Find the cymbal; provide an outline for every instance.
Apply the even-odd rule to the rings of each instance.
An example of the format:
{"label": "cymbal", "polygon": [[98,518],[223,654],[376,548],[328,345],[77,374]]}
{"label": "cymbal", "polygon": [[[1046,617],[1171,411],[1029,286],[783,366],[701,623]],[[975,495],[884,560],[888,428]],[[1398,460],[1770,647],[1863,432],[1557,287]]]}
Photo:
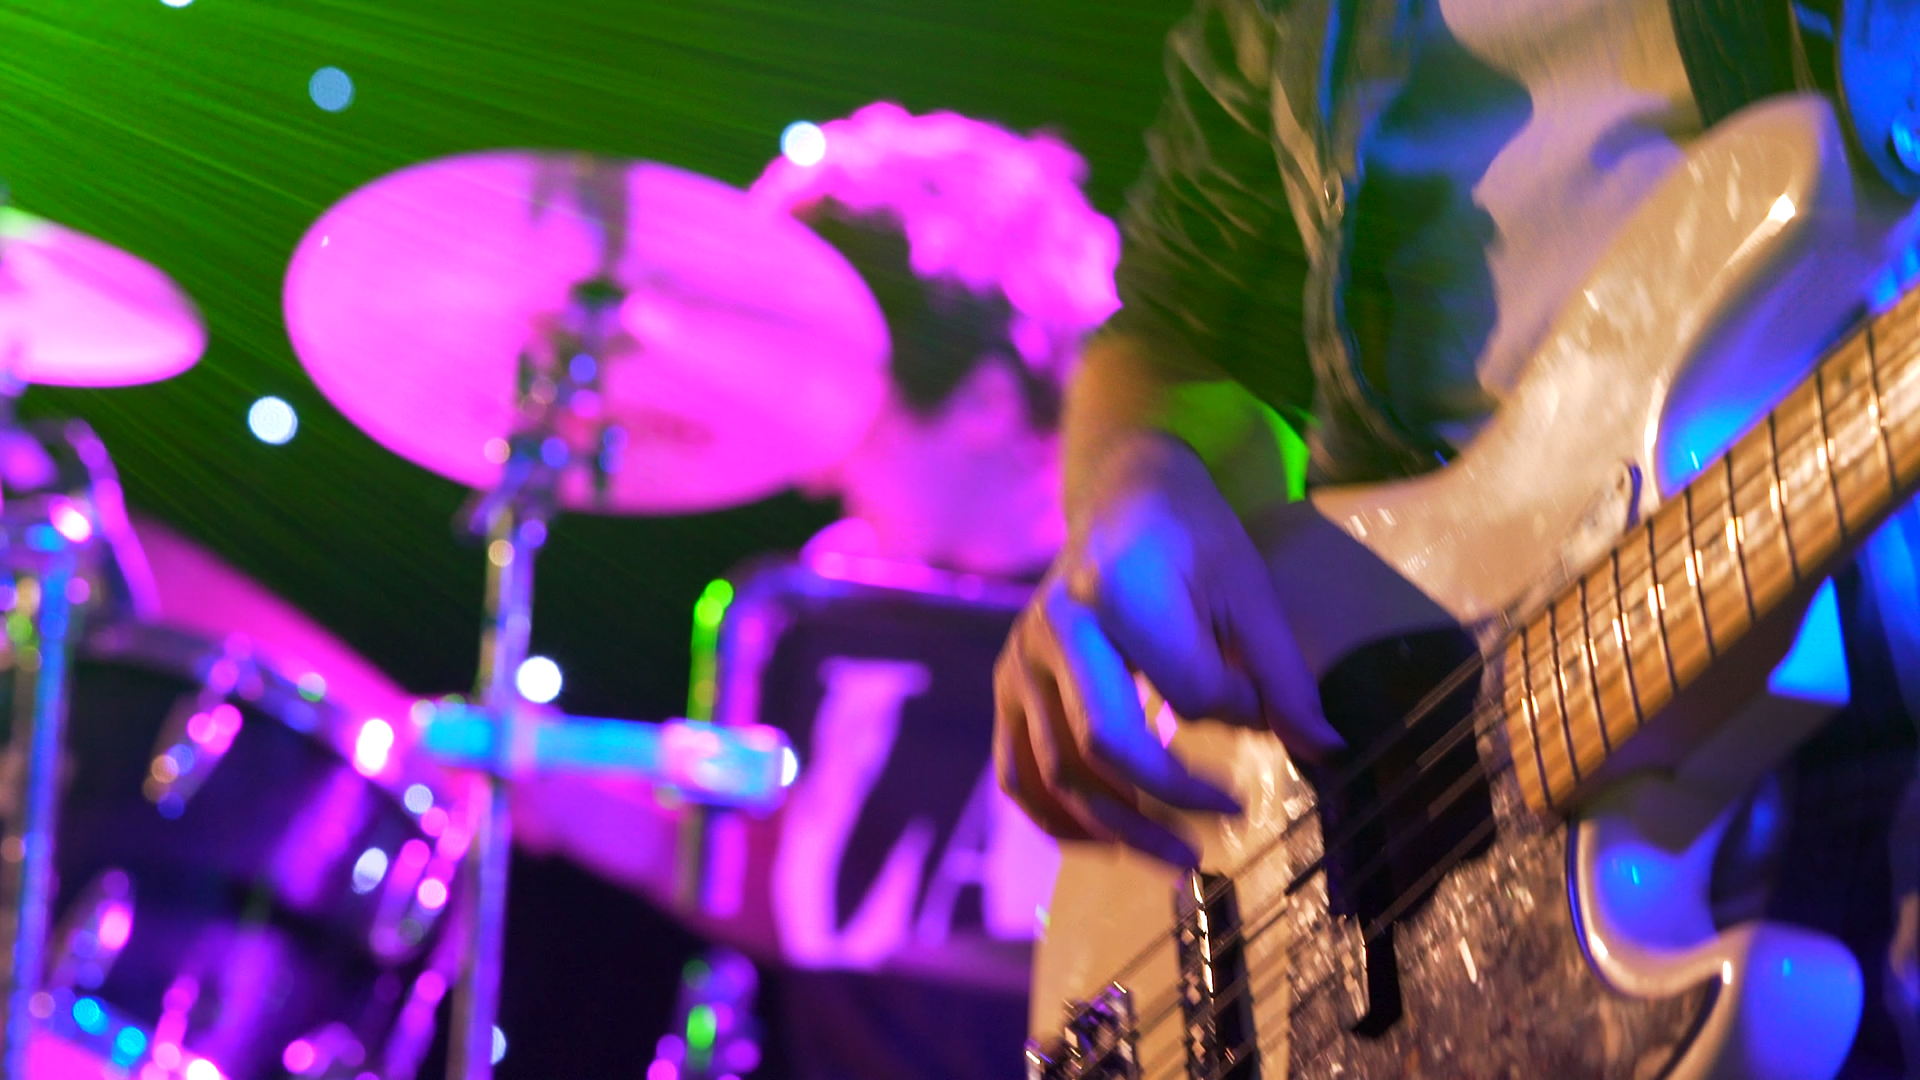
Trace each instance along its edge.
{"label": "cymbal", "polygon": [[193,302],[164,273],[136,257],[106,243],[11,207],[0,206],[0,370],[28,384],[105,387],[139,384],[173,376],[191,367],[205,350],[205,331]]}
{"label": "cymbal", "polygon": [[473,488],[486,489],[499,482],[504,443],[520,423],[522,353],[539,354],[577,286],[602,272],[624,292],[616,339],[600,372],[596,412],[626,432],[624,459],[600,505],[593,502],[586,470],[572,469],[559,490],[563,504],[579,509],[669,514],[719,508],[764,496],[840,460],[864,436],[885,396],[888,337],[870,290],[839,254],[799,223],[714,180],[662,165],[598,160],[592,166],[601,181],[624,182],[625,219],[604,232],[582,202],[585,158],[501,150],[442,159],[392,173],[353,193],[325,213],[306,234],[292,259],[283,293],[294,350],[325,395],[358,427],[404,458]]}

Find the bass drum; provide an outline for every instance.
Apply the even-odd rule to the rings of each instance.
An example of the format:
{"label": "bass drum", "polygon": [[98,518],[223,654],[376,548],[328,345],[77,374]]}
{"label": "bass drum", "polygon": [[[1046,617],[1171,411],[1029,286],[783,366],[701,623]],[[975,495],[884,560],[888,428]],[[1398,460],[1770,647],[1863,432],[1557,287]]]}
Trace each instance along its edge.
{"label": "bass drum", "polygon": [[31,1052],[34,1080],[310,1077],[403,1080],[413,1075],[431,1040],[436,1009],[454,973],[458,940],[448,904],[473,823],[456,784],[409,753],[411,698],[316,624],[204,551],[160,526],[135,525],[158,593],[159,621],[119,620],[91,627],[75,657],[56,861],[59,885],[48,977],[32,1008],[46,1023]]}

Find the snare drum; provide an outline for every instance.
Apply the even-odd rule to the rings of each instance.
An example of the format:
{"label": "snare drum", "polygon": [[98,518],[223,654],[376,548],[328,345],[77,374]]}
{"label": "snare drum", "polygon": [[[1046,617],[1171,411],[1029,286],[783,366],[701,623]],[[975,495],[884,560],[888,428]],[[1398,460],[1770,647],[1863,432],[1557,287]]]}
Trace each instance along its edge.
{"label": "snare drum", "polygon": [[[95,627],[75,655],[57,855],[59,886],[48,977],[33,1009],[48,1022],[34,1050],[35,1080],[133,1076],[142,1080],[304,1077],[406,1079],[423,1057],[457,958],[447,903],[473,825],[451,782],[406,752],[404,697],[357,656],[338,680],[308,662],[344,653],[344,648],[286,605],[172,534],[142,528],[165,609],[190,610],[193,629],[127,620]],[[343,694],[343,684],[382,702],[377,713]],[[225,615],[230,633],[216,637],[205,630]]]}

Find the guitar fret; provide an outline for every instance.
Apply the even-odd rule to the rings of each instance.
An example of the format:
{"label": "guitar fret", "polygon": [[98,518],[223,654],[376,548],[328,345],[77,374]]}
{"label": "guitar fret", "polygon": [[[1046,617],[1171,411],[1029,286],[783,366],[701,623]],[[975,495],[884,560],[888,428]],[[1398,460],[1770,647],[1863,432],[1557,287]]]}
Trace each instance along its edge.
{"label": "guitar fret", "polygon": [[1690,484],[1681,494],[1681,503],[1684,508],[1684,536],[1687,547],[1687,553],[1685,566],[1689,584],[1701,621],[1706,648],[1709,660],[1718,655],[1715,628],[1708,615],[1704,580],[1705,576],[1696,535],[1693,489]]}
{"label": "guitar fret", "polygon": [[1595,718],[1603,755],[1611,755],[1613,743],[1607,730],[1606,704],[1602,696],[1599,668],[1599,658],[1592,628],[1592,620],[1589,605],[1590,592],[1587,578],[1582,578],[1579,583],[1577,604],[1580,614],[1580,622],[1588,689],[1594,703]]}
{"label": "guitar fret", "polygon": [[1894,453],[1888,429],[1889,423],[1881,390],[1877,344],[1872,323],[1861,332],[1865,352],[1867,373],[1869,380],[1868,391],[1871,396],[1869,407],[1869,417],[1880,447],[1890,500],[1898,497],[1899,469]]}
{"label": "guitar fret", "polygon": [[1683,492],[1687,506],[1694,572],[1693,582],[1705,615],[1711,648],[1715,656],[1724,652],[1752,625],[1746,587],[1740,576],[1738,561],[1738,524],[1732,516],[1726,470],[1721,467],[1709,467]]}
{"label": "guitar fret", "polygon": [[1584,712],[1576,713],[1575,708],[1583,701],[1577,690],[1569,694],[1569,683],[1584,684],[1579,672],[1569,673],[1561,631],[1563,601],[1549,607],[1549,632],[1551,640],[1552,676],[1559,704],[1560,718],[1570,753],[1573,780],[1576,785],[1584,778],[1590,765],[1597,763],[1598,755],[1588,748],[1590,743],[1597,744],[1598,740],[1590,738],[1590,733],[1598,724],[1586,722]]}
{"label": "guitar fret", "polygon": [[1779,490],[1770,463],[1771,438],[1767,426],[1758,426],[1734,445],[1726,457],[1731,478],[1733,519],[1737,522],[1740,563],[1746,578],[1750,615],[1756,620],[1787,595],[1795,582]]}
{"label": "guitar fret", "polygon": [[1779,422],[1777,440],[1783,480],[1782,499],[1795,556],[1796,572],[1803,578],[1825,563],[1840,548],[1842,537],[1837,505],[1829,496],[1824,480],[1826,452],[1819,425],[1815,421],[1817,390],[1812,379],[1802,383],[1772,414]]}
{"label": "guitar fret", "polygon": [[1527,625],[1523,625],[1507,644],[1503,671],[1504,695],[1509,748],[1523,796],[1529,805],[1542,812],[1551,812],[1552,802],[1548,793],[1546,766],[1541,754],[1536,723],[1536,712],[1531,706],[1531,681],[1526,662]]}
{"label": "guitar fret", "polygon": [[1828,429],[1828,463],[1847,534],[1864,535],[1887,505],[1892,493],[1892,476],[1878,450],[1878,403],[1872,392],[1873,381],[1866,333],[1855,333],[1820,365],[1818,376],[1823,413]]}
{"label": "guitar fret", "polygon": [[1627,608],[1622,594],[1620,564],[1621,553],[1617,545],[1606,560],[1612,579],[1612,591],[1616,632],[1620,634],[1620,648],[1625,685],[1631,701],[1634,730],[1638,729],[1645,721],[1646,709],[1640,693],[1634,667]]}
{"label": "guitar fret", "polygon": [[[1564,714],[1553,671],[1551,627],[1540,625],[1544,617],[1529,627],[1526,639],[1527,702],[1534,719],[1535,744],[1539,754],[1547,791],[1553,793],[1572,790],[1577,781],[1571,746],[1563,719]],[[1546,680],[1553,686],[1544,686],[1534,675],[1537,651],[1547,649]]]}
{"label": "guitar fret", "polygon": [[1821,572],[1851,538],[1866,534],[1902,490],[1920,480],[1920,295],[1918,289],[1834,350],[1757,425],[1618,543],[1603,562],[1575,579],[1519,630],[1507,646],[1503,701],[1522,794],[1530,806],[1549,812],[1566,801],[1609,755],[1811,575]]}
{"label": "guitar fret", "polygon": [[1875,358],[1877,387],[1881,395],[1883,431],[1892,448],[1898,482],[1903,486],[1912,484],[1920,472],[1920,438],[1896,438],[1920,421],[1919,404],[1912,400],[1920,389],[1920,363],[1915,362],[1920,355],[1920,315],[1907,304],[1876,319],[1870,331]]}
{"label": "guitar fret", "polygon": [[1780,533],[1795,584],[1801,579],[1802,573],[1792,534],[1790,509],[1779,463],[1777,418],[1775,413],[1769,413],[1765,422],[1770,470],[1773,482],[1771,499],[1780,520]]}
{"label": "guitar fret", "polygon": [[1727,490],[1727,541],[1733,557],[1731,567],[1738,576],[1742,595],[1745,601],[1749,627],[1758,620],[1759,614],[1754,601],[1751,579],[1747,569],[1744,538],[1745,524],[1738,512],[1737,489],[1734,482],[1733,457],[1730,453],[1724,457]]}
{"label": "guitar fret", "polygon": [[1693,588],[1689,580],[1693,573],[1689,544],[1681,543],[1686,531],[1684,499],[1674,498],[1655,512],[1650,523],[1654,591],[1667,652],[1670,674],[1676,689],[1689,683],[1706,668],[1711,658],[1704,617],[1697,605]]}
{"label": "guitar fret", "polygon": [[1813,382],[1814,391],[1813,398],[1821,441],[1816,454],[1819,467],[1823,472],[1835,511],[1835,519],[1839,532],[1839,542],[1844,543],[1848,538],[1844,507],[1841,500],[1832,462],[1833,444],[1825,403],[1824,370],[1824,366],[1815,368]]}
{"label": "guitar fret", "polygon": [[1626,633],[1636,686],[1642,696],[1645,712],[1651,712],[1670,700],[1674,690],[1664,630],[1661,625],[1653,567],[1650,524],[1642,521],[1628,539],[1616,547],[1621,603],[1626,615]]}

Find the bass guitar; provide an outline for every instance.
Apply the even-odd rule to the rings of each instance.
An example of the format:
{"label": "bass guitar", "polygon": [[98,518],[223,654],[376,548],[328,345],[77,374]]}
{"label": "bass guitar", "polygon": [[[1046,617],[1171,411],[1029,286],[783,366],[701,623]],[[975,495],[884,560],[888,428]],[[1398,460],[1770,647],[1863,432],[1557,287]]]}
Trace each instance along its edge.
{"label": "bass guitar", "polygon": [[[1068,843],[1036,964],[1029,1076],[1036,1080],[1277,1080],[1284,1077],[1820,1078],[1836,1073],[1855,1038],[1866,977],[1850,949],[1810,929],[1759,920],[1716,925],[1708,891],[1723,835],[1746,794],[1831,713],[1766,692],[1817,587],[1920,485],[1920,294],[1892,290],[1848,331],[1818,314],[1865,279],[1835,270],[1839,241],[1871,194],[1854,182],[1831,107],[1808,97],[1752,106],[1697,141],[1631,218],[1553,324],[1524,379],[1454,463],[1411,481],[1328,489],[1248,523],[1348,753],[1317,771],[1294,767],[1271,735],[1182,720],[1171,750],[1242,799],[1244,816],[1182,820],[1203,856],[1192,874],[1110,846]],[[1712,386],[1731,372],[1775,389],[1695,453],[1665,427],[1677,411]]]}

